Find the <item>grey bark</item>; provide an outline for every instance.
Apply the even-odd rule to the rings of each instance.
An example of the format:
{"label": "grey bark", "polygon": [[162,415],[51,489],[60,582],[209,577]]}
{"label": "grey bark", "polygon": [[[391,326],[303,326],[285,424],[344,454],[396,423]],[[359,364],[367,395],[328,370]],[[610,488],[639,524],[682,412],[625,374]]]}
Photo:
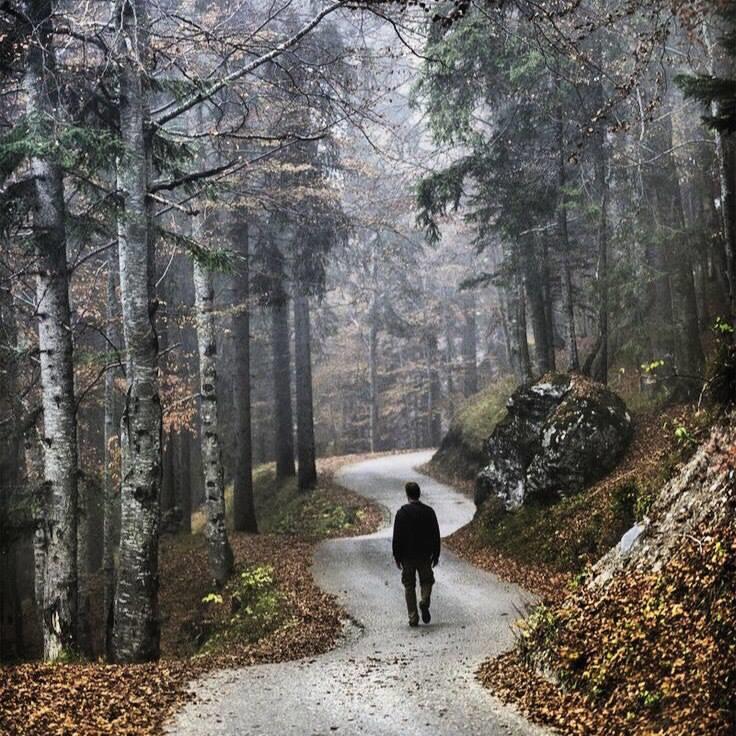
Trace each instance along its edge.
{"label": "grey bark", "polygon": [[569,371],[577,372],[580,368],[575,322],[574,303],[570,257],[570,243],[568,223],[567,198],[566,190],[567,184],[567,169],[565,161],[565,142],[562,106],[559,106],[557,111],[558,183],[559,192],[558,196],[557,221],[559,231],[562,269],[561,277],[562,285],[563,309],[565,317],[566,339]]}
{"label": "grey bark", "polygon": [[234,250],[239,256],[239,268],[233,277],[232,288],[233,307],[232,328],[234,340],[234,364],[233,396],[236,419],[236,435],[233,512],[235,530],[256,533],[258,529],[254,504],[252,471],[253,459],[251,413],[250,323],[250,250],[248,222],[239,218],[233,227],[231,240]]}
{"label": "grey bark", "polygon": [[523,384],[529,382],[532,376],[530,356],[528,346],[526,312],[522,275],[517,254],[511,252],[505,248],[504,259],[509,266],[510,274],[509,279],[510,283],[503,290],[506,300],[506,312],[508,319],[509,351],[510,362],[519,383]]}
{"label": "grey bark", "polygon": [[556,358],[554,340],[554,309],[549,261],[549,249],[546,237],[541,243],[540,276],[544,306],[546,333],[546,339],[548,370],[556,371]]}
{"label": "grey bark", "polygon": [[702,382],[704,366],[704,354],[700,340],[697,304],[691,258],[685,238],[685,224],[682,215],[681,202],[677,180],[675,180],[676,191],[672,197],[671,220],[681,231],[674,238],[673,257],[670,262],[672,287],[676,298],[673,302],[673,308],[677,338],[675,342],[676,365],[678,374],[689,388],[686,393],[693,395],[699,393]]}
{"label": "grey bark", "polygon": [[442,359],[444,378],[446,389],[446,421],[443,425],[443,429],[449,426],[455,413],[454,397],[455,393],[454,363],[455,357],[455,343],[451,310],[450,295],[446,290],[443,295],[442,309],[443,313],[443,329],[445,340],[445,349],[443,353]]}
{"label": "grey bark", "polygon": [[542,279],[534,241],[531,237],[527,236],[523,240],[522,246],[523,250],[522,258],[523,262],[526,297],[529,307],[531,321],[534,338],[534,349],[536,368],[536,374],[542,375],[551,370],[548,329],[548,324]]}
{"label": "grey bark", "polygon": [[155,305],[153,297],[152,242],[147,194],[150,177],[151,133],[144,74],[148,64],[147,0],[120,0],[117,19],[120,25],[118,37],[120,100],[120,131],[127,155],[118,164],[118,187],[124,204],[124,215],[120,220],[118,236],[121,300],[126,357],[126,395],[121,427],[122,480],[121,487],[121,528],[118,575],[114,612],[113,659],[123,662],[147,661],[158,657],[160,632],[158,589],[159,502],[161,478],[161,409],[158,375],[158,347],[154,324]]}
{"label": "grey bark", "polygon": [[[721,210],[721,217],[726,259],[726,279],[728,284],[730,315],[732,319],[736,318],[736,165],[733,138],[719,131],[714,131],[720,188]],[[705,23],[704,28],[704,35],[709,57],[710,74],[715,77],[733,74],[733,64],[729,55],[723,52],[715,37],[719,30],[710,27],[710,23]],[[718,103],[713,102],[713,115],[719,115]]]}
{"label": "grey bark", "polygon": [[469,292],[464,295],[462,306],[463,324],[461,345],[463,365],[463,393],[466,398],[478,392],[477,343],[476,301],[474,292]]}
{"label": "grey bark", "polygon": [[272,260],[274,285],[271,306],[272,365],[274,385],[275,440],[274,445],[276,449],[276,472],[279,479],[295,476],[293,422],[291,391],[291,358],[288,314],[289,310],[289,299],[283,285],[284,274],[280,253],[275,253]]}
{"label": "grey bark", "polygon": [[22,407],[18,391],[18,361],[12,349],[17,345],[17,329],[12,297],[7,289],[1,289],[0,294],[0,333],[4,343],[9,349],[0,351],[0,415],[5,420],[0,428],[0,526],[0,617],[0,662],[21,658],[24,654],[22,604],[18,584],[19,567],[18,538],[22,530],[18,528],[18,520],[11,517],[20,499],[22,476],[23,441],[22,428]]}
{"label": "grey bark", "polygon": [[90,480],[84,473],[80,473],[78,480],[77,527],[77,574],[78,584],[77,591],[78,595],[77,604],[77,646],[81,655],[89,659],[93,654],[91,625],[91,599],[89,567],[90,548],[90,497],[91,491]]}
{"label": "grey bark", "polygon": [[[34,179],[33,236],[38,265],[36,291],[43,413],[43,501],[36,540],[43,547],[36,559],[42,559],[43,592],[41,604],[45,659],[54,660],[76,649],[77,602],[77,438],[73,376],[73,351],[71,329],[66,241],[64,187],[60,165],[49,157],[34,155],[31,160],[31,169]],[[53,117],[59,108],[55,84],[55,59],[52,41],[52,4],[47,0],[25,0],[24,11],[34,27],[26,60],[25,87],[29,119],[39,135],[48,140],[53,139]]]}
{"label": "grey bark", "polygon": [[206,531],[210,575],[218,586],[223,586],[232,571],[233,557],[227,536],[226,523],[224,485],[224,474],[220,441],[218,416],[216,330],[214,315],[214,291],[212,273],[205,265],[195,260],[194,269],[195,300],[199,363],[200,389],[200,404],[199,408],[203,480],[205,491]]}
{"label": "grey bark", "polygon": [[438,341],[435,333],[431,332],[427,335],[426,343],[427,389],[427,436],[431,447],[438,447],[441,441],[441,413],[440,409],[441,393],[441,386],[437,364],[438,358]]}
{"label": "grey bark", "polygon": [[295,372],[296,394],[298,484],[299,490],[309,490],[317,485],[316,453],[314,429],[311,353],[311,334],[309,297],[304,294],[298,294],[294,299]]}
{"label": "grey bark", "polygon": [[[597,227],[597,257],[596,280],[599,300],[598,317],[599,346],[592,370],[592,377],[605,385],[608,381],[609,339],[608,225],[609,188],[606,145],[606,130],[604,122],[598,122],[595,127],[594,146],[594,160],[595,184],[599,209]],[[601,112],[604,107],[604,88],[599,84],[596,89],[596,103]]]}
{"label": "grey bark", "polygon": [[[105,633],[105,648],[107,656],[111,655],[114,594],[115,586],[115,521],[117,513],[118,490],[113,469],[114,447],[118,437],[116,429],[115,400],[115,388],[114,384],[117,371],[109,367],[105,374],[104,393],[103,466],[103,610]],[[118,337],[116,327],[118,311],[116,292],[117,251],[111,248],[109,252],[106,292],[106,331],[107,353],[112,354],[112,346],[117,346]],[[117,355],[113,355],[112,360],[117,362]]]}
{"label": "grey bark", "polygon": [[369,320],[368,351],[369,395],[369,443],[371,452],[377,452],[381,447],[381,433],[378,376],[379,344],[378,261],[377,254],[374,248],[371,252],[371,293],[368,320]]}
{"label": "grey bark", "polygon": [[192,475],[191,458],[191,446],[192,440],[191,433],[187,430],[182,430],[177,434],[178,442],[177,492],[178,499],[181,509],[181,525],[180,530],[185,533],[191,533],[192,495],[191,479]]}
{"label": "grey bark", "polygon": [[368,355],[369,383],[369,434],[370,452],[376,452],[381,448],[379,394],[378,381],[378,351],[379,347],[377,319],[375,315],[375,310],[372,307],[369,318]]}
{"label": "grey bark", "polygon": [[657,234],[656,242],[658,275],[657,296],[661,303],[657,306],[662,322],[656,326],[657,330],[669,331],[671,323],[674,329],[670,333],[667,347],[674,350],[675,363],[680,380],[675,388],[683,395],[694,395],[700,391],[704,362],[703,350],[700,341],[697,304],[689,245],[686,241],[687,231],[683,201],[679,181],[679,174],[673,154],[673,138],[671,117],[666,115],[658,127],[656,139],[650,144],[651,149],[661,153],[655,165],[650,166],[645,179],[654,208]]}

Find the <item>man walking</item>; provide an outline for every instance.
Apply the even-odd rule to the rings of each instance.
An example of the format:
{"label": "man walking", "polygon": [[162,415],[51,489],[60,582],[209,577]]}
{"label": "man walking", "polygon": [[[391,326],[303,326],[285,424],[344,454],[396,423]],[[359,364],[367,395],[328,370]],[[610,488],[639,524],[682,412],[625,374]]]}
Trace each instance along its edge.
{"label": "man walking", "polygon": [[393,534],[393,554],[397,567],[403,572],[401,577],[405,590],[405,594],[410,626],[415,628],[419,622],[419,613],[417,609],[416,578],[418,573],[420,585],[420,605],[422,621],[426,624],[430,623],[430,599],[434,579],[433,568],[438,564],[440,553],[440,533],[437,518],[433,509],[419,500],[421,493],[420,486],[414,482],[408,482],[405,487],[408,502],[399,509],[395,518]]}

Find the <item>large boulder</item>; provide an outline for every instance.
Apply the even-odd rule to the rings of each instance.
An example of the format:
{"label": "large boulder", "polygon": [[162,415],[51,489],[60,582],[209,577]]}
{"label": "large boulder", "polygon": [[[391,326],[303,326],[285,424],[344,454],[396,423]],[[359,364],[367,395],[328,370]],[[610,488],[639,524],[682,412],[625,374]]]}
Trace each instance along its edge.
{"label": "large boulder", "polygon": [[520,387],[508,400],[506,417],[497,424],[486,445],[489,463],[477,476],[475,502],[479,507],[490,498],[497,498],[508,511],[529,502],[547,504],[576,493],[602,477],[616,465],[630,441],[632,434],[631,419],[622,400],[605,386],[578,375],[548,374],[536,383]]}

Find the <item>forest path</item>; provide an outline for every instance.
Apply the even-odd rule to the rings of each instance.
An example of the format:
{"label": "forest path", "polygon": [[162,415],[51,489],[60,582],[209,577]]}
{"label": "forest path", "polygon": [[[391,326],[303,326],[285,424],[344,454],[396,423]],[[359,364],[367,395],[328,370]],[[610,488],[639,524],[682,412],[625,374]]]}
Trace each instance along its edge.
{"label": "forest path", "polygon": [[[365,734],[372,736],[526,735],[543,733],[491,697],[473,677],[482,660],[512,645],[511,625],[529,596],[515,586],[504,583],[444,550],[436,574],[437,581],[432,600],[432,624],[414,629],[408,628],[399,573],[392,562],[389,526],[372,535],[324,542],[317,550],[313,570],[320,588],[335,594],[356,623],[335,650],[315,659],[257,666],[211,674],[193,685],[198,699],[185,706],[168,729],[175,735],[310,736],[333,734]],[[471,519],[475,508],[469,498],[413,470],[432,456],[427,452],[378,458],[344,468],[337,478],[341,484],[384,505],[393,514],[405,500],[403,489],[406,480],[415,480],[422,485],[423,499],[436,509],[443,536],[453,532]]]}

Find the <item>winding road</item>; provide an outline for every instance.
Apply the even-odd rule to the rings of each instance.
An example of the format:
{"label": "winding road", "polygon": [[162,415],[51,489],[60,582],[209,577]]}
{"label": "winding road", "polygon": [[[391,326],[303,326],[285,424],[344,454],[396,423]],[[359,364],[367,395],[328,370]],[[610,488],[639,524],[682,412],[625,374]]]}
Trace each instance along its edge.
{"label": "winding road", "polygon": [[[372,535],[324,542],[318,549],[314,561],[314,575],[321,588],[335,594],[355,621],[338,648],[317,659],[245,668],[212,674],[194,684],[196,699],[179,712],[168,731],[177,736],[325,736],[332,734],[383,736],[531,735],[543,733],[497,701],[474,680],[474,671],[484,659],[512,645],[511,625],[529,598],[519,588],[502,582],[443,550],[432,600],[432,624],[414,629],[408,628],[401,584],[390,551],[391,528],[387,527]],[[430,452],[383,457],[344,468],[337,478],[341,484],[384,505],[393,514],[404,501],[403,484],[414,479],[422,485],[423,499],[436,509],[443,537],[469,522],[475,507],[464,495],[413,470],[431,457]]]}

